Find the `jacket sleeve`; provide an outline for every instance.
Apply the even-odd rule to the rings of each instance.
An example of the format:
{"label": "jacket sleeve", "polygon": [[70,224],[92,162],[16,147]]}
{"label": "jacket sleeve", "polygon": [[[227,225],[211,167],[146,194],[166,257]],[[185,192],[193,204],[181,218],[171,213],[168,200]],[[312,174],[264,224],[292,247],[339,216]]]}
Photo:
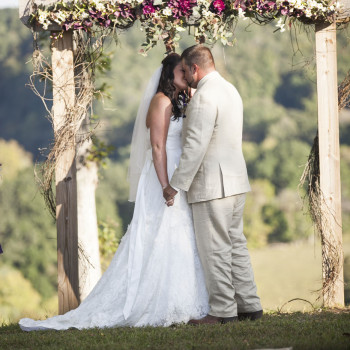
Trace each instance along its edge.
{"label": "jacket sleeve", "polygon": [[171,186],[187,191],[188,191],[197,172],[202,162],[208,148],[215,126],[217,114],[217,107],[213,100],[213,97],[198,91],[191,100],[187,113],[187,126],[185,131],[183,151],[180,160],[178,168],[176,169],[170,182]]}

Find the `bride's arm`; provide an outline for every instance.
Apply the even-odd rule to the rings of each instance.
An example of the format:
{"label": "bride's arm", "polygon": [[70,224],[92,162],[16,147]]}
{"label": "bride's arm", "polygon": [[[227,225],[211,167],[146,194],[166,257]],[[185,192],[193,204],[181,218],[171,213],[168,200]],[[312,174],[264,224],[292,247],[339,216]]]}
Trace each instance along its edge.
{"label": "bride's arm", "polygon": [[150,130],[150,136],[154,166],[160,183],[163,189],[165,187],[169,184],[167,169],[167,162],[166,145],[168,130],[172,112],[172,105],[170,99],[161,93],[157,93],[151,101],[146,121],[146,125]]}

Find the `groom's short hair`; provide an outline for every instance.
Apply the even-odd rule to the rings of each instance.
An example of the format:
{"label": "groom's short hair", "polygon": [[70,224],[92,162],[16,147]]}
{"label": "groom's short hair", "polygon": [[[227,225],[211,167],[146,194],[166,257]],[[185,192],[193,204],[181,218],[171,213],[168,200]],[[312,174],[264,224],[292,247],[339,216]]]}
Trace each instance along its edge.
{"label": "groom's short hair", "polygon": [[192,46],[184,50],[181,56],[181,60],[182,59],[185,61],[186,65],[191,66],[194,64],[196,64],[200,67],[204,69],[214,66],[215,67],[214,59],[212,54],[209,48],[201,44],[197,44],[197,45]]}

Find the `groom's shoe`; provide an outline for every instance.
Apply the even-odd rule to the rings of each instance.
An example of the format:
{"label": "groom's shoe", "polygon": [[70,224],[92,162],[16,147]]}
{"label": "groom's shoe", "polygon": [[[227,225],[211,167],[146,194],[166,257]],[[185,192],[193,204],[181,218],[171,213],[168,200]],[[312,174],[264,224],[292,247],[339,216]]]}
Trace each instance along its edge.
{"label": "groom's shoe", "polygon": [[238,321],[238,317],[237,316],[233,317],[228,317],[226,318],[213,316],[208,314],[208,315],[200,319],[191,319],[188,323],[189,325],[193,325],[198,326],[196,325],[211,324],[226,324],[226,323]]}
{"label": "groom's shoe", "polygon": [[263,310],[259,310],[259,311],[252,312],[238,313],[238,320],[241,321],[245,320],[249,320],[253,321],[259,319],[263,316]]}

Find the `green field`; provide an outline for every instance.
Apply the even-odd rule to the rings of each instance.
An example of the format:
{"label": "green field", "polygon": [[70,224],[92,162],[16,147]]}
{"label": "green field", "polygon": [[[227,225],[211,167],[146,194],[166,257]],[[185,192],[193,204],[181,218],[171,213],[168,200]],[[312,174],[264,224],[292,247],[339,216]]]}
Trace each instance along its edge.
{"label": "green field", "polygon": [[[317,238],[316,243],[308,242],[289,244],[279,244],[261,249],[251,251],[252,264],[254,269],[256,282],[258,287],[258,293],[261,299],[264,310],[277,310],[290,300],[297,298],[304,299],[316,306],[320,306],[321,302],[317,300],[319,293],[315,292],[321,288],[322,284],[321,248]],[[305,301],[294,301],[285,305],[282,311],[308,311],[312,310],[311,305]],[[344,240],[344,255],[350,255],[350,244],[349,240]]]}

